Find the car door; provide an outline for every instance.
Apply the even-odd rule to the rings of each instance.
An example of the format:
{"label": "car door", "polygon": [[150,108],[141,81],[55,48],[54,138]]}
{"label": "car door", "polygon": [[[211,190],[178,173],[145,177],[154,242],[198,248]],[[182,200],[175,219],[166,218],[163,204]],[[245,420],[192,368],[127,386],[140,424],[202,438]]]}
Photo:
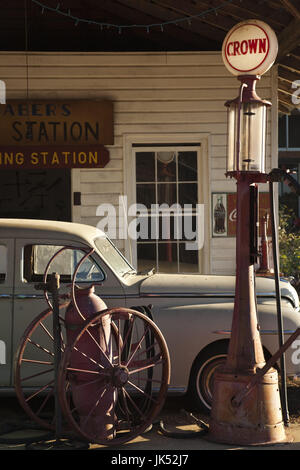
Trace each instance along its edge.
{"label": "car door", "polygon": [[[22,340],[23,333],[30,323],[42,312],[49,308],[42,290],[36,290],[36,285],[42,282],[47,264],[54,254],[63,249],[51,264],[48,273],[57,272],[60,276],[60,294],[71,293],[70,283],[75,270],[86,253],[91,247],[75,241],[24,238],[16,240],[14,309],[13,330],[13,348],[15,354]],[[120,293],[120,285],[116,278],[99,257],[96,253],[80,264],[75,283],[83,284],[102,283],[98,288],[98,295],[104,294],[107,299],[107,305],[112,306],[116,300],[113,294],[116,290]]]}
{"label": "car door", "polygon": [[14,239],[1,239],[0,244],[0,387],[8,387],[11,385],[12,367],[12,361],[13,359],[11,351],[12,329],[13,303],[13,283],[14,261]]}
{"label": "car door", "polygon": [[[70,291],[70,286],[73,273],[78,260],[86,253],[77,247],[82,246],[83,250],[87,247],[78,243],[75,245],[73,241],[46,239],[24,239],[16,239],[15,280],[14,303],[13,338],[14,344],[14,352],[18,348],[24,332],[27,327],[40,313],[49,308],[43,291],[36,288],[37,285],[43,282],[44,273],[48,263],[56,253],[61,252],[53,261],[50,266],[48,274],[56,272],[60,275],[61,279],[59,293],[63,294]],[[62,249],[66,246],[70,247],[74,246],[74,249],[70,248]]]}

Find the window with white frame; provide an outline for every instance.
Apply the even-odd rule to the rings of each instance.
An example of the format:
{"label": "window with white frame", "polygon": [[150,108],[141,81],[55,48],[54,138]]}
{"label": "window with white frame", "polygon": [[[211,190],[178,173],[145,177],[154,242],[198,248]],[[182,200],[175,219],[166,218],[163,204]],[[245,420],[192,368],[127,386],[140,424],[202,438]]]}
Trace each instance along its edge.
{"label": "window with white frame", "polygon": [[0,282],[4,282],[6,278],[7,272],[7,247],[3,245],[0,245]]}
{"label": "window with white frame", "polygon": [[[279,144],[279,167],[288,171],[291,176],[300,184],[300,132],[299,134],[300,116],[299,111],[296,110],[290,115],[279,116],[278,124]],[[283,181],[279,183],[279,202],[294,212],[294,213],[297,230],[299,230],[300,206],[300,200],[296,193]]]}
{"label": "window with white frame", "polygon": [[197,248],[197,244],[192,241],[197,239],[198,194],[199,150],[200,146],[190,145],[166,145],[164,146],[134,146],[136,183],[136,199],[138,218],[136,238],[137,262],[138,271],[148,271],[154,268],[158,272],[188,273],[193,272],[199,272],[199,254]]}

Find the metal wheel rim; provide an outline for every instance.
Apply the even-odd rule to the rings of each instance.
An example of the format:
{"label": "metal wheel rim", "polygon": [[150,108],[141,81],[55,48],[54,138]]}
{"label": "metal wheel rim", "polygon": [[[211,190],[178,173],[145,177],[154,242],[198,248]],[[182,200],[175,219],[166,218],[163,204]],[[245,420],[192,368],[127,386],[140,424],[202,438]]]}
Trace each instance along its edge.
{"label": "metal wheel rim", "polygon": [[[198,372],[196,379],[196,385],[197,393],[201,400],[205,405],[209,409],[211,409],[212,393],[213,377],[217,369],[223,365],[226,359],[226,355],[221,354],[211,358],[204,362]],[[215,363],[213,367],[211,367],[211,363]],[[204,380],[200,377],[204,374]]]}
{"label": "metal wheel rim", "polygon": [[[34,422],[45,428],[55,430],[54,414],[50,420],[41,417],[44,410],[47,404],[54,396],[54,380],[49,381],[46,388],[44,385],[31,392],[27,392],[26,387],[26,381],[35,376],[46,376],[54,370],[54,351],[43,345],[32,340],[34,333],[39,329],[45,337],[53,346],[53,332],[49,328],[44,326],[44,322],[54,314],[50,308],[42,312],[30,323],[24,332],[22,337],[15,357],[14,368],[14,379],[16,395],[20,404],[28,416],[32,418]],[[29,363],[39,365],[46,368],[36,373],[24,376],[22,366]],[[38,360],[30,358],[35,354],[28,352],[32,347],[34,351],[42,350],[42,354],[49,358],[48,364],[44,364],[42,359]],[[33,404],[34,398],[45,396],[37,412],[33,408]],[[70,302],[66,302],[60,305],[60,309],[65,308]],[[66,346],[62,340],[62,352]],[[62,324],[65,322],[60,318]]]}

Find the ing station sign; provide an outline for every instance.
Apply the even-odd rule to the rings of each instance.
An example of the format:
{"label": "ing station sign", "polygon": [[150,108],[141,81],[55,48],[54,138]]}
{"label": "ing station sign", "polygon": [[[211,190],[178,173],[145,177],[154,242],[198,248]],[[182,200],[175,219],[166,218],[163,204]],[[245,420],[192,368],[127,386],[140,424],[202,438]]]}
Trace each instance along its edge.
{"label": "ing station sign", "polygon": [[10,100],[0,106],[0,169],[69,168],[102,168],[109,162],[109,153],[104,145],[112,145],[114,141],[113,105],[111,101],[91,101],[85,100],[67,101],[52,101],[38,100],[22,101]]}

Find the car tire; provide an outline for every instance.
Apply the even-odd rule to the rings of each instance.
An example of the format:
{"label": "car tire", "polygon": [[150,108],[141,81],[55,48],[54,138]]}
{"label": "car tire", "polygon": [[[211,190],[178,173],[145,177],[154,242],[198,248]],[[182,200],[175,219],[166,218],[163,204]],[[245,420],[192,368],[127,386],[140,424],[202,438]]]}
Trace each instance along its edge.
{"label": "car tire", "polygon": [[224,342],[216,343],[210,346],[199,355],[192,366],[189,385],[189,395],[195,407],[207,412],[211,410],[213,377],[215,371],[224,365],[227,356],[228,346],[228,341]]}

